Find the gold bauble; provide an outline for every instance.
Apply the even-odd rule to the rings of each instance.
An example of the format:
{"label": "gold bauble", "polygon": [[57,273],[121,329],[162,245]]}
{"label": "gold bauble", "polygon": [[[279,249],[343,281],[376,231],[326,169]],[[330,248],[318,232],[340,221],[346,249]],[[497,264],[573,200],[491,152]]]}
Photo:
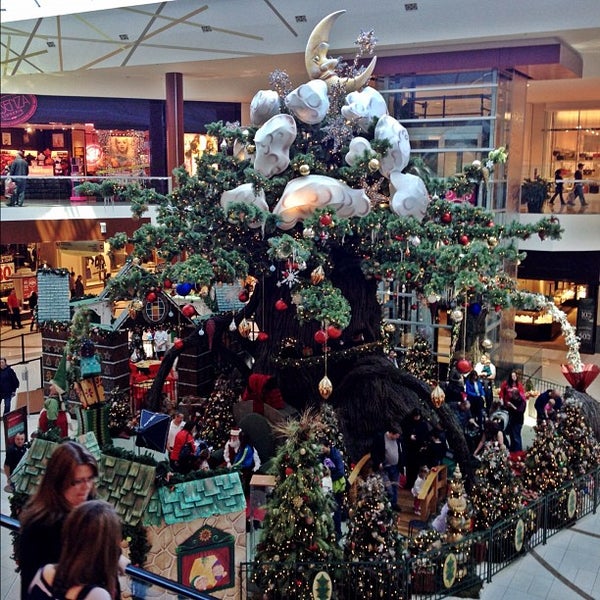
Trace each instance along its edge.
{"label": "gold bauble", "polygon": [[131,307],[136,311],[141,311],[143,307],[143,304],[141,300],[134,300],[133,302],[132,300]]}
{"label": "gold bauble", "polygon": [[254,144],[249,144],[246,146],[246,150],[248,154],[252,154],[255,152],[256,148]]}
{"label": "gold bauble", "polygon": [[241,336],[245,338],[247,338],[252,330],[252,326],[251,322],[244,318],[241,321],[238,326],[238,330]]}
{"label": "gold bauble", "polygon": [[435,408],[439,408],[443,404],[445,400],[445,394],[442,388],[438,384],[433,389],[431,393],[431,399],[433,404]]}
{"label": "gold bauble", "polygon": [[333,389],[332,384],[329,378],[325,375],[321,380],[318,385],[318,389],[320,394],[325,400],[328,399],[331,394]]}
{"label": "gold bauble", "polygon": [[310,174],[310,167],[306,164],[301,164],[299,168],[299,172],[302,176],[306,176]]}
{"label": "gold bauble", "polygon": [[396,326],[392,323],[386,323],[384,326],[384,331],[387,333],[392,333],[396,331]]}
{"label": "gold bauble", "polygon": [[323,281],[325,277],[325,273],[323,267],[319,265],[312,271],[311,276],[311,284],[316,285]]}
{"label": "gold bauble", "polygon": [[489,247],[492,248],[496,247],[498,244],[498,239],[494,236],[490,236],[487,241]]}
{"label": "gold bauble", "polygon": [[368,167],[371,172],[373,172],[377,171],[380,167],[380,163],[378,159],[377,158],[373,158],[368,162]]}

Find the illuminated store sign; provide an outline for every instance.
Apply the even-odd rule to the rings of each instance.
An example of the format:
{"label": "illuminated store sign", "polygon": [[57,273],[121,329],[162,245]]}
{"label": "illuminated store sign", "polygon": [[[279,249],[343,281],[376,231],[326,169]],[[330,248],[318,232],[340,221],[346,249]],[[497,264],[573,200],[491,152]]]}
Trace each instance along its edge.
{"label": "illuminated store sign", "polygon": [[0,99],[1,119],[1,127],[11,127],[28,122],[37,110],[37,99],[35,95],[25,94],[3,94]]}

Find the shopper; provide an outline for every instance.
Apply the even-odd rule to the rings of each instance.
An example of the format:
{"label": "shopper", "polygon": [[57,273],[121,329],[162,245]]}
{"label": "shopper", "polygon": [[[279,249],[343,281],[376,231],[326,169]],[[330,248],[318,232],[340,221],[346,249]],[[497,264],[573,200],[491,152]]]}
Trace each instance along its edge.
{"label": "shopper", "polygon": [[6,303],[8,307],[11,323],[12,329],[19,329],[23,328],[21,321],[21,315],[20,302],[15,289],[13,288],[6,299]]}
{"label": "shopper", "polygon": [[34,325],[35,325],[37,329],[37,316],[38,294],[34,289],[29,297],[28,302],[29,308],[31,312],[31,316],[30,331],[33,331]]}
{"label": "shopper", "polygon": [[583,183],[583,171],[584,163],[578,163],[577,168],[574,175],[574,198],[572,202],[570,200],[569,204],[573,205],[575,204],[574,199],[579,198],[580,202],[583,207],[587,205],[584,194]]}
{"label": "shopper", "polygon": [[14,486],[11,480],[11,476],[14,471],[26,452],[28,447],[25,443],[26,440],[24,432],[17,432],[13,439],[13,443],[9,445],[6,454],[4,465],[4,469],[8,482],[7,486],[5,487],[5,491],[12,493],[14,492]]}
{"label": "shopper", "polygon": [[58,564],[46,564],[38,570],[29,588],[28,600],[49,600],[61,598],[83,600],[117,600],[120,596],[120,588],[118,580],[122,537],[121,522],[114,508],[107,502],[100,500],[94,500],[81,504],[71,512],[65,522],[63,536],[64,541]]}
{"label": "shopper", "polygon": [[4,403],[4,415],[8,414],[11,409],[11,402],[20,384],[19,380],[14,370],[8,364],[5,358],[3,356],[0,360],[0,394],[1,398]]}
{"label": "shopper", "polygon": [[24,158],[24,151],[19,149],[17,156],[10,165],[9,170],[9,175],[16,184],[15,190],[11,196],[7,206],[23,206],[27,181],[26,177],[29,175],[29,166],[27,162]]}
{"label": "shopper", "polygon": [[[25,599],[31,582],[39,568],[47,564],[59,562],[63,537],[62,533],[64,522],[72,510],[89,499],[95,497],[95,480],[98,474],[98,466],[95,458],[84,446],[72,441],[67,441],[56,447],[48,462],[44,475],[35,493],[28,502],[19,517],[21,525],[16,554],[21,574],[21,598]],[[100,546],[86,538],[88,550]],[[70,552],[76,550],[71,547]]]}
{"label": "shopper", "polygon": [[554,194],[549,201],[549,204],[554,204],[554,200],[558,197],[560,198],[561,206],[566,204],[563,197],[563,185],[564,185],[562,177],[562,169],[556,169],[554,176],[555,186],[555,190]]}

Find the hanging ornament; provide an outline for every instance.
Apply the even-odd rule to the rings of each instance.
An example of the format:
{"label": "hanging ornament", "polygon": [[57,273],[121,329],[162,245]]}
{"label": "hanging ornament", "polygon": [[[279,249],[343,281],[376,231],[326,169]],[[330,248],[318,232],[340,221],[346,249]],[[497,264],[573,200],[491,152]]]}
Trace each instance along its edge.
{"label": "hanging ornament", "polygon": [[488,350],[492,348],[493,347],[493,343],[489,338],[485,338],[482,342],[482,346],[483,348]]}
{"label": "hanging ornament", "polygon": [[178,284],[177,283],[176,290],[177,294],[181,296],[187,296],[190,292],[192,290],[193,286],[191,283],[187,282],[183,282]]}
{"label": "hanging ornament", "polygon": [[474,302],[470,304],[469,309],[471,313],[475,316],[478,316],[481,312],[482,308],[481,304],[477,302]]}
{"label": "hanging ornament", "polygon": [[431,393],[431,399],[433,404],[435,408],[439,408],[443,404],[445,400],[445,394],[442,388],[437,383]]}
{"label": "hanging ornament", "polygon": [[456,309],[451,312],[450,316],[452,320],[456,323],[460,323],[463,320],[464,316],[462,310],[458,309]]}
{"label": "hanging ornament", "polygon": [[332,339],[336,339],[340,338],[342,334],[342,330],[337,327],[330,325],[329,327],[328,325],[326,332],[328,337]]}
{"label": "hanging ornament", "polygon": [[311,284],[316,285],[323,281],[325,277],[325,273],[323,267],[319,265],[311,272]]}
{"label": "hanging ornament", "polygon": [[229,325],[229,331],[233,332],[234,331],[237,329],[236,322],[235,324],[235,319],[232,319],[231,323]]}
{"label": "hanging ornament", "polygon": [[487,241],[489,247],[491,248],[495,248],[498,244],[498,239],[494,236],[490,236]]}
{"label": "hanging ornament", "polygon": [[249,144],[247,145],[246,146],[246,150],[248,154],[254,154],[256,148],[254,144]]}
{"label": "hanging ornament", "polygon": [[197,313],[196,309],[193,304],[186,304],[182,307],[181,311],[184,316],[190,319],[194,317]]}
{"label": "hanging ornament", "polygon": [[156,301],[157,297],[156,293],[152,291],[147,294],[146,299],[147,302],[152,303]]}
{"label": "hanging ornament", "polygon": [[369,171],[374,172],[378,171],[380,167],[380,162],[377,158],[373,158],[369,161],[368,165]]}
{"label": "hanging ornament", "polygon": [[132,301],[131,306],[134,310],[139,312],[140,311],[143,309],[143,304],[141,300],[137,299]]}
{"label": "hanging ornament", "polygon": [[239,301],[243,303],[244,303],[248,302],[249,298],[249,294],[248,294],[247,290],[243,290],[239,293],[238,297]]}
{"label": "hanging ornament", "polygon": [[441,298],[439,295],[435,294],[431,294],[427,296],[427,299],[428,303],[433,304],[439,301]]}
{"label": "hanging ornament", "polygon": [[173,346],[178,350],[182,349],[184,345],[184,341],[180,338],[176,338],[173,343]]}
{"label": "hanging ornament", "polygon": [[287,303],[282,299],[278,299],[275,303],[275,309],[278,311],[285,311],[288,307]]}
{"label": "hanging ornament", "polygon": [[469,243],[469,239],[467,235],[465,234],[464,234],[459,237],[459,243],[464,246],[468,245]]}
{"label": "hanging ornament", "polygon": [[320,224],[324,226],[331,226],[333,223],[333,219],[331,215],[327,213],[320,216],[319,220]]}
{"label": "hanging ornament", "polygon": [[394,333],[396,330],[396,326],[392,323],[389,322],[384,325],[384,331],[387,333]]}
{"label": "hanging ornament", "polygon": [[456,366],[457,370],[462,374],[464,374],[468,373],[472,371],[472,365],[470,361],[465,358],[463,358],[458,361],[457,360]]}
{"label": "hanging ornament", "polygon": [[311,239],[314,237],[315,233],[313,229],[309,227],[308,227],[304,229],[302,234],[305,240],[306,239]]}
{"label": "hanging ornament", "polygon": [[259,342],[264,342],[268,340],[269,339],[269,335],[265,332],[262,331],[257,334],[256,339]]}
{"label": "hanging ornament", "polygon": [[316,332],[315,331],[314,338],[315,342],[321,344],[325,344],[327,341],[327,332],[321,329]]}
{"label": "hanging ornament", "polygon": [[309,165],[305,164],[301,164],[303,165],[300,165],[299,170],[300,175],[304,176],[308,176],[310,173],[310,169]]}
{"label": "hanging ornament", "polygon": [[244,318],[240,321],[240,322],[238,326],[238,331],[241,336],[245,338],[248,338],[252,329],[252,323],[248,320]]}
{"label": "hanging ornament", "polygon": [[331,394],[333,390],[332,384],[329,378],[325,375],[318,384],[318,388],[319,392],[323,399],[328,399]]}
{"label": "hanging ornament", "polygon": [[441,219],[443,223],[449,224],[452,220],[452,216],[450,212],[446,212],[442,214]]}
{"label": "hanging ornament", "polygon": [[172,284],[173,285],[170,279],[165,279],[163,283],[163,287],[166,289],[168,289],[172,288]]}

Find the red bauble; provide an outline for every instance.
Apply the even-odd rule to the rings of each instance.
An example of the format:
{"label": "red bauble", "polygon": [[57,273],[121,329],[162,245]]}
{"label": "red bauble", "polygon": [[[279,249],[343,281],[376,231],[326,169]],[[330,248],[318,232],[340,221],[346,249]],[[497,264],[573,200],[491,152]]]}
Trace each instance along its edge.
{"label": "red bauble", "polygon": [[196,309],[193,304],[186,304],[182,307],[181,311],[182,313],[185,317],[190,318],[194,317],[197,313]]}
{"label": "red bauble", "polygon": [[418,306],[417,304],[412,304],[411,306],[411,310],[417,310]]}
{"label": "red bauble", "polygon": [[464,246],[468,245],[469,243],[469,239],[467,235],[464,234],[459,237],[459,243]]}
{"label": "red bauble", "polygon": [[149,292],[146,297],[147,302],[152,303],[156,301],[157,297],[156,293],[154,292]]}
{"label": "red bauble", "polygon": [[240,292],[240,293],[238,296],[239,301],[244,303],[248,301],[249,297],[248,292],[244,290],[245,291]]}
{"label": "red bauble", "polygon": [[287,303],[282,299],[280,299],[275,302],[275,309],[279,311],[285,311],[288,307]]}
{"label": "red bauble", "polygon": [[265,332],[262,331],[257,334],[257,341],[261,342],[265,342],[267,339],[268,341],[269,335]]}
{"label": "red bauble", "polygon": [[503,308],[499,305],[496,305],[495,308],[495,312],[500,312],[502,309]]}
{"label": "red bauble", "polygon": [[173,346],[178,350],[182,349],[184,345],[184,343],[182,339],[180,338],[176,338],[173,343]]}
{"label": "red bauble", "polygon": [[320,344],[325,344],[327,340],[327,335],[326,331],[322,330],[318,330],[314,335],[314,341]]}
{"label": "red bauble", "polygon": [[163,287],[166,289],[170,289],[171,288],[173,284],[172,284],[171,280],[167,279],[165,279],[163,283]]}
{"label": "red bauble", "polygon": [[321,225],[325,226],[329,226],[332,224],[333,220],[330,214],[325,214],[320,217],[319,221]]}
{"label": "red bauble", "polygon": [[447,212],[442,214],[441,219],[443,223],[449,223],[452,221],[452,217],[451,213]]}
{"label": "red bauble", "polygon": [[407,271],[405,275],[407,280],[412,278],[412,272],[408,271]]}
{"label": "red bauble", "polygon": [[472,371],[472,365],[470,361],[464,358],[457,361],[456,366],[457,370],[462,374],[466,374]]}
{"label": "red bauble", "polygon": [[286,467],[285,472],[286,476],[289,476],[293,474],[294,472],[292,468],[290,467]]}
{"label": "red bauble", "polygon": [[326,331],[328,337],[332,339],[338,339],[342,334],[342,330],[334,326],[329,325]]}
{"label": "red bauble", "polygon": [[488,227],[494,227],[495,225],[494,221],[490,220],[487,224]]}

